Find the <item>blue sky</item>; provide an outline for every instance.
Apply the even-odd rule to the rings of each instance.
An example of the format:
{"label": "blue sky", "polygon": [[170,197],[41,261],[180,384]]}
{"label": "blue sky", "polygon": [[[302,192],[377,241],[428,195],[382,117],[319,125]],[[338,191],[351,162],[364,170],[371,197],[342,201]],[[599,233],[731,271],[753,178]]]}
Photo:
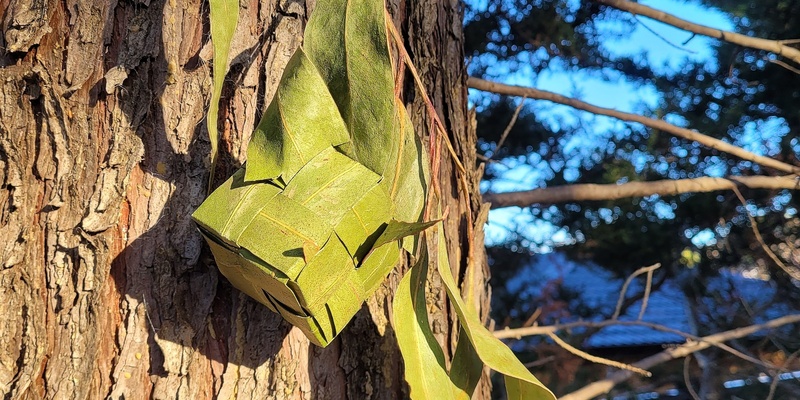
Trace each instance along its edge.
{"label": "blue sky", "polygon": [[[498,66],[497,74],[504,83],[530,86],[583,100],[593,104],[634,113],[656,108],[660,97],[652,86],[633,84],[617,78],[613,71],[607,71],[605,79],[589,73],[573,72],[552,68],[536,76],[528,69],[502,71],[503,66]],[[709,69],[715,69],[711,46],[713,39],[692,35],[686,32],[644,17],[639,17],[631,36],[617,39],[613,33],[623,29],[618,23],[610,22],[599,25],[610,33],[602,45],[613,54],[644,57],[650,65],[657,66],[664,71],[673,71],[687,59],[706,63]],[[491,211],[486,229],[486,244],[491,245],[504,241],[510,229],[516,229],[531,240],[531,245],[538,243],[534,250],[541,252],[549,252],[556,246],[573,240],[566,231],[533,216],[519,208],[512,207]],[[617,120],[576,111],[566,106],[539,101],[534,103],[538,117],[557,129],[560,124],[577,124],[580,120],[583,126],[591,127],[583,137],[574,139],[575,143],[567,143],[579,151],[581,146],[591,146],[593,133],[623,130],[624,125]],[[647,6],[669,12],[680,18],[716,28],[732,31],[733,25],[724,14],[692,3],[669,0],[641,1]],[[512,168],[500,174],[500,179],[484,184],[484,188],[499,192],[534,189],[540,183],[542,169],[509,160],[503,161]],[[712,232],[692,233],[696,245],[707,243],[713,236]],[[753,137],[751,149],[761,153],[768,152],[763,140]],[[771,121],[767,129],[780,130],[780,121]],[[604,137],[598,134],[596,139]]]}

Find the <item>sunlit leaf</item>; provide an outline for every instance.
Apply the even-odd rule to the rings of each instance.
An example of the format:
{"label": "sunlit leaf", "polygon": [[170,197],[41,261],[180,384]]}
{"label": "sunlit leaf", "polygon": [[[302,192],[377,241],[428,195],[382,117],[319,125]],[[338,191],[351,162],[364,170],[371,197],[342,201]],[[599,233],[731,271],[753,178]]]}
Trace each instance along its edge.
{"label": "sunlit leaf", "polygon": [[340,145],[349,141],[348,132],[330,93],[315,67],[306,56],[302,49],[298,49],[287,65],[275,95],[254,132],[247,151],[248,157],[245,179],[249,181],[258,181],[279,178],[288,181],[310,160],[327,148]]}
{"label": "sunlit leaf", "polygon": [[430,328],[425,299],[425,286],[428,268],[428,258],[425,254],[419,261],[402,279],[398,287],[393,304],[393,324],[399,347],[403,356],[406,367],[405,378],[409,385],[411,397],[417,399],[451,399],[469,397],[464,391],[458,396],[459,389],[451,380],[447,372],[445,365],[444,355]]}
{"label": "sunlit leaf", "polygon": [[555,396],[536,378],[524,366],[507,346],[494,336],[483,325],[473,309],[465,305],[452,275],[444,239],[443,229],[439,229],[438,242],[442,245],[432,246],[438,248],[438,270],[451,302],[458,315],[458,318],[463,330],[479,358],[490,368],[504,375],[508,395],[508,399],[551,399],[555,400]]}
{"label": "sunlit leaf", "polygon": [[354,158],[381,176],[392,176],[397,164],[395,156],[399,147],[397,131],[399,123],[393,94],[394,85],[385,24],[383,1],[326,0],[318,2],[305,31],[304,46],[309,58],[317,67],[322,78],[328,86],[352,137]]}

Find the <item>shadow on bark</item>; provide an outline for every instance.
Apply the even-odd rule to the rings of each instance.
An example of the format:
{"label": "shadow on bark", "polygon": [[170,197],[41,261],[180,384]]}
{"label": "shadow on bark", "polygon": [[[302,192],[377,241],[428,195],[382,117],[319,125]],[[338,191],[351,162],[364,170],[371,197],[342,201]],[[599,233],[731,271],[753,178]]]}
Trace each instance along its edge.
{"label": "shadow on bark", "polygon": [[[293,365],[305,369],[299,375],[308,374],[312,398],[397,398],[408,392],[402,379],[402,362],[388,318],[392,291],[400,277],[397,273],[380,290],[383,294],[372,300],[372,310],[365,304],[337,340],[324,350],[299,339],[303,350],[286,349],[287,337],[292,327],[279,316],[235,289],[217,272],[211,253],[189,217],[205,198],[208,167],[204,164],[210,149],[204,120],[194,128],[188,138],[176,137],[175,128],[167,125],[176,119],[174,106],[161,99],[180,98],[169,93],[173,86],[172,67],[159,41],[158,54],[130,71],[128,78],[118,87],[120,102],[128,106],[127,114],[142,141],[144,150],[139,171],[134,170],[127,188],[129,201],[122,213],[132,230],[137,226],[148,227],[126,246],[114,260],[111,272],[122,299],[139,305],[136,309],[147,329],[146,338],[150,353],[150,374],[164,377],[183,376],[194,351],[220,366],[221,370],[214,372],[216,379],[233,365],[256,369],[266,365]],[[264,69],[264,65],[251,63],[252,55],[263,50],[283,18],[303,18],[295,14],[278,12],[260,36],[257,44],[240,52],[233,60],[231,70],[227,75],[220,109],[224,112],[250,68]],[[219,161],[215,175],[215,185],[219,185],[241,165],[225,143],[220,143]],[[203,64],[198,50],[186,60],[177,64],[189,74]],[[268,102],[264,94],[266,78],[262,76],[257,103],[257,120]],[[303,383],[303,378],[277,375],[274,379],[286,379],[286,384]],[[154,4],[147,8],[135,8],[134,13],[149,13],[155,19]],[[184,151],[176,151],[181,140],[190,140]],[[203,29],[204,43],[207,39],[208,23],[205,19]],[[157,216],[149,212],[154,209],[161,209]],[[275,71],[262,71],[258,74],[275,74]],[[375,318],[386,327],[379,329]],[[152,223],[141,218],[157,218]]]}

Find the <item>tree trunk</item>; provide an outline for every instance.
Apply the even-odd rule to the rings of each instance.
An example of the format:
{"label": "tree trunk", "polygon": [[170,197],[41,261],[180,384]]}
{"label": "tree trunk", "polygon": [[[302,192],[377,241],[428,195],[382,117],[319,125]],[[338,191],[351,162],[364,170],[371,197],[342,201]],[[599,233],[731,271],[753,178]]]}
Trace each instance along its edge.
{"label": "tree trunk", "polygon": [[[204,199],[209,170],[209,144],[204,115],[209,100],[211,48],[208,39],[208,3],[201,1],[0,0],[0,83],[0,361],[0,392],[7,398],[191,398],[233,398],[393,399],[407,397],[402,362],[390,323],[392,293],[407,265],[399,265],[334,343],[324,350],[310,345],[303,334],[220,278],[209,252],[188,216]],[[469,195],[459,188],[451,159],[444,157],[440,179],[450,215],[445,226],[455,274],[463,278],[470,253],[477,266],[479,308],[485,319],[488,311],[487,273],[481,232],[486,210],[480,211],[479,178],[474,155],[475,135],[467,109],[460,12],[458,1],[389,0],[390,8],[442,117],[469,172]],[[221,159],[215,178],[218,184],[242,163],[249,136],[273,94],[285,63],[301,42],[303,27],[314,2],[266,0],[240,0],[240,21],[231,52],[232,65],[221,103]],[[452,356],[457,329],[439,280],[431,276],[432,325],[447,354]],[[429,121],[411,85],[405,85],[417,131],[427,139]],[[484,378],[475,397],[488,397],[489,381]],[[474,230],[475,244],[465,243],[470,226]]]}

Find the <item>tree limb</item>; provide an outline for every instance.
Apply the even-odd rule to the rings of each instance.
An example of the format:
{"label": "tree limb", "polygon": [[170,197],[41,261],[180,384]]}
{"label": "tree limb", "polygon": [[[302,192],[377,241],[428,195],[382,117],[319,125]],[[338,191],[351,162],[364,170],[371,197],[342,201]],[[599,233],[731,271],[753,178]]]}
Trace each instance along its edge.
{"label": "tree limb", "polygon": [[[701,341],[692,341],[680,346],[671,348],[636,362],[633,366],[644,369],[649,369],[656,365],[675,359],[680,358],[709,347],[713,344],[744,337],[764,329],[770,329],[793,323],[800,322],[800,314],[794,314],[771,320],[763,324],[753,325],[723,332],[703,337]],[[588,385],[578,390],[561,397],[559,400],[579,400],[590,399],[609,391],[617,384],[622,382],[633,376],[633,372],[622,370],[611,374],[605,379]]]}
{"label": "tree limb", "polygon": [[781,41],[752,37],[728,31],[717,29],[683,20],[663,11],[657,10],[641,4],[625,0],[595,0],[596,2],[610,6],[637,15],[641,15],[666,24],[697,34],[715,38],[720,40],[750,48],[772,52],[790,59],[799,64],[800,64],[800,50],[783,44]]}
{"label": "tree limb", "polygon": [[[599,329],[610,326],[630,326],[645,327],[653,330],[670,333],[684,337],[687,341],[700,342],[704,341],[704,338],[676,329],[660,324],[638,320],[633,321],[608,319],[599,322],[587,321],[578,321],[569,323],[546,326],[535,326],[511,329],[507,328],[493,331],[493,335],[499,339],[520,339],[523,337],[539,335],[548,335],[563,330],[568,330],[583,327],[593,329]],[[718,342],[713,342],[709,344],[744,360],[763,367],[767,369],[780,370],[778,366],[765,362],[744,353],[724,343]]]}
{"label": "tree limb", "polygon": [[548,333],[547,335],[559,346],[570,353],[586,360],[594,363],[606,365],[623,370],[631,371],[646,377],[652,377],[652,373],[643,369],[635,367],[631,365],[619,362],[605,358],[592,355],[574,347],[560,338],[554,333]]}
{"label": "tree limb", "polygon": [[469,87],[484,91],[515,96],[525,96],[533,99],[546,100],[565,105],[581,110],[600,115],[604,115],[626,121],[639,123],[653,129],[657,129],[681,138],[697,142],[703,145],[767,167],[788,173],[800,173],[800,168],[771,158],[758,155],[736,146],[689,129],[678,127],[665,121],[594,105],[572,98],[550,92],[532,88],[497,83],[469,76],[467,83]]}
{"label": "tree limb", "polygon": [[800,189],[800,182],[796,176],[732,176],[725,178],[704,177],[689,179],[651,181],[645,182],[631,182],[620,184],[578,184],[541,188],[525,191],[498,193],[487,193],[483,195],[484,201],[491,203],[491,208],[500,208],[514,206],[524,207],[536,204],[548,204],[585,201],[612,200],[630,197],[642,197],[656,194],[666,196],[694,192],[709,192],[723,190],[732,190],[740,186],[755,189]]}

